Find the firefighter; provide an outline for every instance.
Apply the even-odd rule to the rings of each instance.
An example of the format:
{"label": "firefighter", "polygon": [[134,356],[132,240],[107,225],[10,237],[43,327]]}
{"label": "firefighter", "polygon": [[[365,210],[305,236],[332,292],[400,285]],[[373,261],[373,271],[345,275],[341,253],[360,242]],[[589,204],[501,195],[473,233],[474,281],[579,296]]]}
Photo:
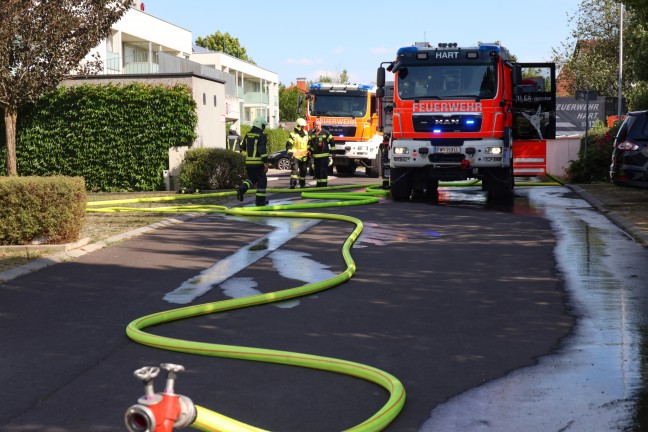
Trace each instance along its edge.
{"label": "firefighter", "polygon": [[308,145],[309,137],[306,131],[307,122],[302,118],[298,118],[294,131],[290,133],[289,138],[286,144],[286,149],[291,161],[292,169],[290,179],[290,189],[294,189],[299,181],[299,187],[304,189],[309,158],[308,153]]}
{"label": "firefighter", "polygon": [[267,177],[268,166],[267,159],[267,137],[263,132],[267,124],[266,118],[259,116],[253,121],[253,125],[250,131],[244,137],[241,144],[241,151],[246,157],[246,178],[243,182],[237,189],[237,198],[242,202],[243,196],[247,190],[256,184],[257,188],[256,193],[256,206],[263,206],[269,203],[266,199]]}
{"label": "firefighter", "polygon": [[333,164],[330,152],[333,145],[333,137],[328,130],[322,128],[321,120],[319,118],[314,121],[314,130],[309,133],[309,138],[308,151],[314,162],[314,173],[317,187],[326,187],[328,182],[328,167]]}
{"label": "firefighter", "polygon": [[227,148],[230,150],[237,152],[237,153],[241,151],[240,144],[241,146],[242,138],[234,128],[232,127],[229,132],[227,136]]}

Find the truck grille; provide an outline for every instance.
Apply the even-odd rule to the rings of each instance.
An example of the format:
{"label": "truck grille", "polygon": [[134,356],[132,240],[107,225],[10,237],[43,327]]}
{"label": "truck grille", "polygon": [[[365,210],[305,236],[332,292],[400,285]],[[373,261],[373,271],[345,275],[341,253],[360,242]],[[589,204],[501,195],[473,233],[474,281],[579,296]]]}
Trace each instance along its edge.
{"label": "truck grille", "polygon": [[335,140],[342,140],[346,137],[354,137],[356,133],[356,126],[350,126],[328,125],[323,126],[332,134]]}
{"label": "truck grille", "polygon": [[444,115],[426,115],[413,115],[412,119],[414,130],[417,132],[468,132],[478,132],[481,128],[481,116],[477,115],[454,114]]}

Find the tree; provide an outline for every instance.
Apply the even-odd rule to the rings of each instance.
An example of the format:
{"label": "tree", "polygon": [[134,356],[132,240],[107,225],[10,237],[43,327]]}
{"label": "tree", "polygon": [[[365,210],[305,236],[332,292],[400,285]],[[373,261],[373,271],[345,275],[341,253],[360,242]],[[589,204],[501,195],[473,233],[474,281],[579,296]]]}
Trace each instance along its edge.
{"label": "tree", "polygon": [[[600,95],[615,95],[618,91],[619,22],[620,18],[619,4],[611,0],[582,0],[577,11],[569,20],[576,26],[572,29],[570,40],[562,43],[559,48],[553,48],[553,60],[562,71],[563,75],[569,77],[568,92],[574,94],[577,89],[597,90]],[[629,89],[629,83],[635,80],[633,69],[624,70],[627,79],[625,89]],[[630,20],[635,19],[630,13],[625,19]]]}
{"label": "tree", "polygon": [[[301,92],[293,83],[288,87],[280,83],[279,90],[280,121],[291,122],[289,121],[294,121],[299,117],[297,111],[298,99]],[[305,109],[302,105],[302,111]]]}
{"label": "tree", "polygon": [[65,76],[72,72],[87,73],[100,70],[101,65],[97,56],[80,66],[82,61],[98,43],[109,35],[111,26],[123,16],[130,4],[129,0],[50,0],[1,0],[0,5],[0,15],[2,22],[0,29],[0,105],[4,114],[7,154],[6,161],[8,175],[17,175],[16,146],[16,127],[19,107],[35,101],[45,93],[55,89]]}
{"label": "tree", "polygon": [[341,73],[337,73],[333,76],[326,75],[322,75],[318,78],[317,82],[324,83],[350,84],[348,74],[345,68]]}
{"label": "tree", "polygon": [[212,51],[222,52],[255,65],[257,64],[246,54],[246,49],[241,46],[238,38],[235,38],[227,32],[223,34],[219,31],[204,38],[199,36],[194,43],[199,46],[206,48]]}

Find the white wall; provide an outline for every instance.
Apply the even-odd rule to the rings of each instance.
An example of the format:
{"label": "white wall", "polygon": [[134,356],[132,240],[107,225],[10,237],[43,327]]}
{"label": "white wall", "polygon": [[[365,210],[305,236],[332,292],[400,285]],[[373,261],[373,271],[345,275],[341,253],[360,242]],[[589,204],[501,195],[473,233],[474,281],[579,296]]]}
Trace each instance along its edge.
{"label": "white wall", "polygon": [[547,172],[558,177],[564,177],[566,168],[569,166],[570,161],[578,159],[578,153],[580,145],[580,136],[574,137],[562,137],[552,140],[547,140],[546,152],[547,168]]}

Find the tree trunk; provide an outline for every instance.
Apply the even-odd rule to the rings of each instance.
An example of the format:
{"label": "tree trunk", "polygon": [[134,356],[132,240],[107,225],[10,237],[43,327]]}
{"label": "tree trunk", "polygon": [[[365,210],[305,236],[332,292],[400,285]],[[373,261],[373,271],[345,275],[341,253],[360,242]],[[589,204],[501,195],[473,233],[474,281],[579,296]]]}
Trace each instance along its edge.
{"label": "tree trunk", "polygon": [[17,112],[10,108],[5,107],[4,110],[5,132],[6,136],[6,145],[7,149],[6,156],[6,166],[8,176],[13,176],[17,175],[16,145],[16,134]]}

